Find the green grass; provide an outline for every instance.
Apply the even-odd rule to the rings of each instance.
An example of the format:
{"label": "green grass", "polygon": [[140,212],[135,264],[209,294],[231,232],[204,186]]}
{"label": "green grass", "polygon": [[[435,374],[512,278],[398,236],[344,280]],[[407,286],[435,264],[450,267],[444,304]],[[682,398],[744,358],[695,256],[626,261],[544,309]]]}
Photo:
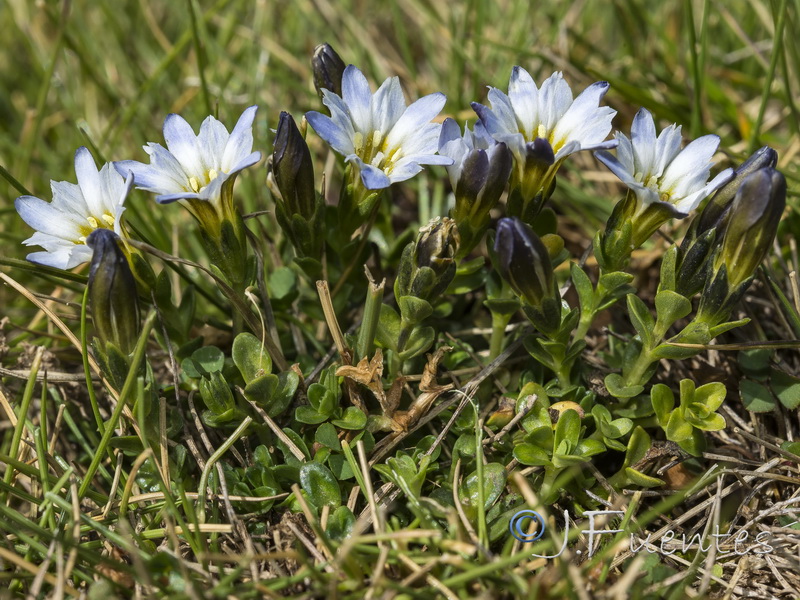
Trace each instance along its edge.
{"label": "green grass", "polygon": [[[714,132],[722,138],[719,168],[740,162],[751,150],[767,143],[779,151],[779,167],[789,181],[788,207],[779,245],[777,310],[761,330],[751,328],[735,342],[794,338],[797,334],[774,314],[787,314],[794,325],[789,271],[797,268],[798,197],[800,190],[800,0],[634,0],[551,2],[512,0],[458,2],[323,0],[208,0],[77,0],[67,3],[8,0],[0,5],[3,41],[0,51],[0,270],[32,292],[60,298],[46,304],[78,338],[86,266],[67,277],[20,263],[28,250],[19,243],[32,233],[13,210],[13,199],[26,192],[50,200],[49,180],[74,180],[73,157],[77,146],[89,146],[98,161],[145,158],[143,143],[162,140],[160,128],[167,113],[178,112],[196,127],[210,113],[230,127],[244,108],[258,103],[254,148],[269,156],[279,113],[285,109],[296,117],[321,107],[311,77],[310,58],[315,45],[326,41],[376,83],[398,74],[409,99],[440,90],[447,94],[446,114],[473,123],[470,101],[485,102],[487,85],[505,89],[512,66],[521,64],[539,82],[554,70],[563,70],[574,91],[602,78],[612,84],[605,101],[618,111],[614,126],[626,133],[639,106],[649,108],[662,123],[681,123],[688,138]],[[416,598],[445,597],[581,598],[582,581],[595,597],[610,597],[628,584],[634,597],[682,597],[689,585],[702,596],[724,592],[735,576],[736,561],[666,563],[650,555],[616,564],[623,552],[608,543],[593,560],[531,561],[530,553],[546,554],[560,547],[560,534],[531,548],[509,541],[486,548],[486,515],[480,510],[472,536],[456,513],[430,521],[406,510],[405,489],[394,509],[376,514],[364,477],[377,489],[384,483],[354,448],[346,458],[361,486],[354,504],[371,524],[345,542],[334,537],[320,522],[334,517],[303,505],[302,496],[275,498],[275,510],[264,512],[260,504],[220,486],[220,473],[251,461],[254,448],[272,435],[265,424],[245,441],[231,428],[201,435],[200,414],[181,400],[187,423],[170,441],[191,439],[193,455],[209,461],[200,467],[165,484],[152,463],[121,451],[137,433],[122,408],[101,391],[90,401],[84,380],[35,385],[37,371],[82,373],[87,340],[72,345],[51,318],[10,285],[0,288],[5,324],[0,346],[3,368],[25,370],[28,379],[3,375],[0,441],[0,588],[8,586],[12,595],[71,595],[92,588],[93,596],[248,597],[330,597]],[[588,153],[570,162],[558,190],[562,219],[582,250],[610,213],[621,187]],[[156,206],[149,194],[136,190],[128,199],[126,217],[139,237],[164,252],[208,264],[189,215],[176,205]],[[276,301],[285,349],[307,376],[331,345],[314,288],[300,279],[297,303]],[[395,194],[392,212],[397,235],[377,236],[390,273],[400,253],[390,251],[403,231],[441,212],[443,169],[436,166]],[[199,290],[197,332],[223,347],[230,344],[230,315],[210,276],[190,266],[173,264],[166,269],[178,296],[193,282]],[[663,527],[663,513],[674,519],[718,492],[713,473],[698,486],[706,495],[683,491],[660,500],[637,495],[621,509],[641,527]],[[236,197],[244,213],[274,210],[263,162],[239,176]],[[272,215],[252,220],[269,275],[288,264],[283,234]],[[782,455],[773,448],[797,431],[796,414],[786,410],[776,422],[751,417],[766,445],[750,447],[762,463]],[[147,356],[166,403],[175,399],[170,355],[153,344]],[[517,395],[519,382],[510,365],[493,374],[478,396]],[[490,326],[477,300],[474,308],[458,306],[476,322],[452,323],[453,344],[485,345],[483,337],[456,334],[463,328]],[[318,181],[326,163],[328,185],[337,190],[340,175],[327,147],[310,131]],[[341,293],[335,305],[343,331],[360,322],[357,299]],[[537,507],[529,477],[509,478],[514,498]],[[95,426],[98,417],[121,419],[127,437],[109,445],[113,434]],[[135,422],[158,421],[159,407],[129,406]],[[721,478],[721,486],[764,482],[751,475]],[[197,503],[198,482],[210,481],[214,498]],[[451,413],[446,412],[420,431],[437,435]],[[140,397],[133,369],[121,396]],[[441,469],[445,488],[452,483],[456,463]],[[454,435],[443,444],[442,458],[453,459]],[[467,361],[472,370],[454,384],[465,384],[483,365]],[[797,367],[793,350],[781,350],[782,363]],[[742,574],[738,586],[759,586]],[[710,464],[696,464],[699,472],[714,472]],[[730,497],[722,512],[737,512]],[[754,295],[770,299],[765,284]],[[164,335],[153,316],[155,336]],[[269,281],[273,297],[281,284]],[[5,407],[17,411],[14,425]],[[48,348],[36,358],[34,347]]]}

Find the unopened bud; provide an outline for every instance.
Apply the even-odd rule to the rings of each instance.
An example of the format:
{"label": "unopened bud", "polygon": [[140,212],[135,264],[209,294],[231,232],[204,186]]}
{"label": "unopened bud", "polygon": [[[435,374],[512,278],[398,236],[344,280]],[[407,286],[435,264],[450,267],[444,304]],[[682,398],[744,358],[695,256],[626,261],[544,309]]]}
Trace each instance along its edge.
{"label": "unopened bud", "polygon": [[786,203],[786,181],[781,173],[771,168],[763,168],[749,175],[741,184],[733,201],[723,239],[721,252],[718,256],[715,269],[724,263],[727,267],[729,284],[734,287],[751,276],[771,248]]}
{"label": "unopened bud", "polygon": [[545,298],[552,296],[554,276],[547,248],[529,226],[516,218],[502,218],[498,223],[494,246],[494,251],[498,262],[496,266],[501,275],[516,293],[530,305],[540,306]]}
{"label": "unopened bud", "polygon": [[314,185],[314,176],[313,165],[309,149],[294,120],[288,112],[281,112],[279,119],[274,147],[272,166],[274,178],[281,195],[285,210],[290,218],[292,214],[298,214],[307,220],[311,219],[314,213],[316,197]]}
{"label": "unopened bud", "polygon": [[424,300],[431,301],[444,292],[454,278],[457,265],[455,259],[460,243],[459,232],[454,220],[446,217],[433,219],[426,227],[421,229],[416,241],[409,244],[403,252],[395,285],[395,294],[398,299],[404,296],[413,296]]}
{"label": "unopened bud", "polygon": [[322,90],[326,89],[335,94],[341,96],[342,94],[342,77],[346,66],[344,62],[341,58],[329,44],[325,43],[316,47],[311,61],[315,88],[319,96],[323,96]]}
{"label": "unopened bud", "polygon": [[98,336],[103,344],[113,343],[125,356],[133,351],[139,335],[139,315],[136,283],[125,254],[120,247],[118,237],[112,230],[97,228],[87,238],[86,243],[93,251],[88,281],[89,295],[93,320]]}

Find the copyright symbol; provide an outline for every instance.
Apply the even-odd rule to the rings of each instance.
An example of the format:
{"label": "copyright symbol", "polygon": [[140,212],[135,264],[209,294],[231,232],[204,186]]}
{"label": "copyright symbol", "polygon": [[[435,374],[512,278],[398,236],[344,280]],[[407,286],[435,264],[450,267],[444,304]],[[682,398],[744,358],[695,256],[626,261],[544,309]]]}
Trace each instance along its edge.
{"label": "copyright symbol", "polygon": [[[522,542],[534,542],[540,539],[543,535],[546,527],[544,519],[538,512],[531,510],[523,510],[514,514],[511,518],[509,524],[509,530],[513,537]],[[528,527],[526,526],[527,521],[533,521],[537,524],[536,532],[530,534],[525,531]]]}

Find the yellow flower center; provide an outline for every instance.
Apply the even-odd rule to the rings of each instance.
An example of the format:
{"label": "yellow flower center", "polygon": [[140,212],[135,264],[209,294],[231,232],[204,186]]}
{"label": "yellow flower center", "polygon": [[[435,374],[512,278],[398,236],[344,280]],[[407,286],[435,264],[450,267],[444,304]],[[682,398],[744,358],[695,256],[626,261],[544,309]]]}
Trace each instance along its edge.
{"label": "yellow flower center", "polygon": [[78,228],[81,235],[77,238],[76,244],[86,244],[86,239],[91,232],[99,228],[114,230],[115,222],[114,216],[109,213],[104,213],[99,219],[93,216],[88,216],[86,219],[86,225],[82,225]]}
{"label": "yellow flower center", "polygon": [[220,175],[215,169],[211,169],[206,172],[202,180],[198,178],[193,176],[189,178],[189,182],[190,190],[195,193],[199,193],[209,184]]}

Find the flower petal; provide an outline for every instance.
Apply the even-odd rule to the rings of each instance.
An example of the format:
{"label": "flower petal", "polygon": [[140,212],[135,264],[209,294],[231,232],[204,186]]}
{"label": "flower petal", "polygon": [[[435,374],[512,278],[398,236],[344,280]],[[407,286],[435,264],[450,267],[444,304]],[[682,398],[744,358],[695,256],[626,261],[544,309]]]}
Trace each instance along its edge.
{"label": "flower petal", "polygon": [[173,113],[166,117],[163,127],[163,135],[169,151],[177,160],[188,177],[204,178],[205,173],[203,168],[203,164],[197,142],[197,138],[188,122],[179,115]]}
{"label": "flower petal", "polygon": [[252,127],[258,107],[254,105],[244,110],[226,143],[224,151],[221,157],[220,165],[222,172],[231,172],[232,168],[239,163],[246,157],[252,153],[253,139]]}
{"label": "flower petal", "polygon": [[354,153],[354,149],[352,137],[345,131],[336,125],[331,118],[316,111],[311,111],[306,114],[306,118],[311,126],[320,137],[324,140],[337,152],[343,155],[349,155]]}
{"label": "flower petal", "polygon": [[405,140],[418,134],[420,128],[429,123],[440,113],[446,102],[446,95],[437,92],[420,98],[407,107],[386,138],[387,145],[391,148],[401,146]]}
{"label": "flower petal", "polygon": [[104,204],[103,202],[104,192],[97,167],[91,154],[88,149],[84,147],[80,147],[75,154],[75,170],[79,186],[89,211],[87,216],[99,216],[103,214],[104,210]]}
{"label": "flower petal", "polygon": [[360,70],[353,65],[348,65],[344,71],[342,81],[342,99],[348,108],[356,130],[364,134],[370,133],[373,129],[371,106],[372,94],[370,86],[366,78]]}

